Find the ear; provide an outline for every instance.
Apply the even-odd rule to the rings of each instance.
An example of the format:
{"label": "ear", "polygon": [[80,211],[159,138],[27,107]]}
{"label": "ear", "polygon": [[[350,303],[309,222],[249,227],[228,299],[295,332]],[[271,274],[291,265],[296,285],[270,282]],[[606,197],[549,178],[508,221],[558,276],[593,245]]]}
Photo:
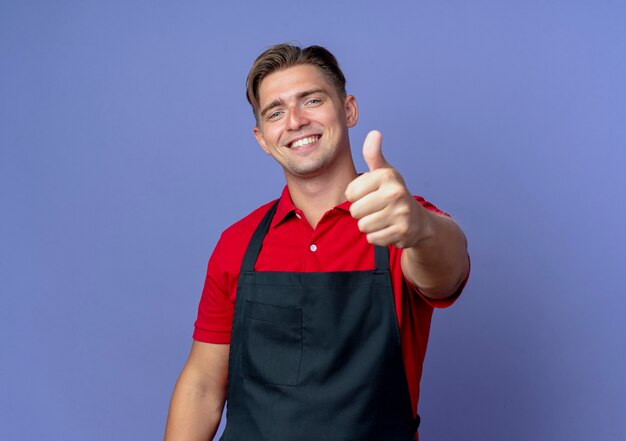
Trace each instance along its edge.
{"label": "ear", "polygon": [[358,109],[357,102],[355,97],[351,95],[347,95],[344,101],[344,109],[346,113],[346,117],[347,125],[350,128],[354,127],[358,121]]}
{"label": "ear", "polygon": [[262,130],[257,127],[254,127],[253,132],[256,139],[258,143],[265,152],[266,154],[270,155],[270,152],[265,141],[265,139],[263,135]]}

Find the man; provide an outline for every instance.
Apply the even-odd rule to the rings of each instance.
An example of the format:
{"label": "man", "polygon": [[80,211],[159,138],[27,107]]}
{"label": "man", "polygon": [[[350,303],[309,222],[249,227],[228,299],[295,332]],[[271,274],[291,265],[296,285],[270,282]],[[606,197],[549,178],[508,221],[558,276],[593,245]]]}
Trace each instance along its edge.
{"label": "man", "polygon": [[165,434],[166,441],[211,440],[217,430],[226,397],[229,405],[223,441],[415,440],[419,418],[416,412],[419,393],[419,384],[433,307],[449,306],[461,291],[469,271],[465,236],[450,218],[419,197],[412,196],[399,173],[382,157],[380,132],[369,132],[362,149],[369,171],[358,176],[351,154],[348,130],[358,122],[357,99],[345,93],[345,79],[333,55],[320,46],[301,48],[283,44],[270,48],[258,57],[247,78],[247,94],[256,118],[254,134],[262,149],[282,166],[287,184],[279,200],[262,206],[224,231],[210,259],[190,355],[175,387]]}

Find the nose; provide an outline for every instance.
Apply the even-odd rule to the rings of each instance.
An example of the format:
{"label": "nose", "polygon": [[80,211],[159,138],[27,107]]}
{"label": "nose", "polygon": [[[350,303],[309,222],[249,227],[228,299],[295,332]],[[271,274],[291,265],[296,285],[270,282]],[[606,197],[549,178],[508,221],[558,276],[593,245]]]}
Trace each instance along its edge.
{"label": "nose", "polygon": [[290,109],[287,120],[288,129],[292,131],[298,131],[303,127],[309,124],[309,120],[306,115],[304,111],[296,106],[294,106]]}

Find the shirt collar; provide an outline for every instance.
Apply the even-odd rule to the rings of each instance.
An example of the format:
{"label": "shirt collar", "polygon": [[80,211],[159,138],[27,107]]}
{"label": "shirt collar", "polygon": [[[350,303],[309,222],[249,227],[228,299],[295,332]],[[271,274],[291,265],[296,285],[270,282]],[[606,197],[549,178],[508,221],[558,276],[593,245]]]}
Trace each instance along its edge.
{"label": "shirt collar", "polygon": [[[278,205],[275,213],[271,223],[272,228],[276,227],[288,218],[295,215],[296,211],[296,208],[292,202],[288,188],[288,186],[285,186],[279,199]],[[349,213],[351,202],[347,201],[347,200],[333,208],[344,211]]]}
{"label": "shirt collar", "polygon": [[275,227],[279,224],[283,222],[288,216],[294,214],[296,209],[291,199],[287,186],[285,186],[279,199],[278,205],[276,211],[274,215],[271,223],[271,227]]}

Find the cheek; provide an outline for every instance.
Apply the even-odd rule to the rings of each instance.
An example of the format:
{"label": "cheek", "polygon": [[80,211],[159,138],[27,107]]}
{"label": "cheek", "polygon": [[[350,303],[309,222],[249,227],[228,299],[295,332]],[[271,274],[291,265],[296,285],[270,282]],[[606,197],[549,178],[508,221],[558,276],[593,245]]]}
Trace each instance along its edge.
{"label": "cheek", "polygon": [[265,131],[265,137],[268,142],[269,143],[273,145],[274,144],[279,144],[280,138],[280,131],[273,127]]}

